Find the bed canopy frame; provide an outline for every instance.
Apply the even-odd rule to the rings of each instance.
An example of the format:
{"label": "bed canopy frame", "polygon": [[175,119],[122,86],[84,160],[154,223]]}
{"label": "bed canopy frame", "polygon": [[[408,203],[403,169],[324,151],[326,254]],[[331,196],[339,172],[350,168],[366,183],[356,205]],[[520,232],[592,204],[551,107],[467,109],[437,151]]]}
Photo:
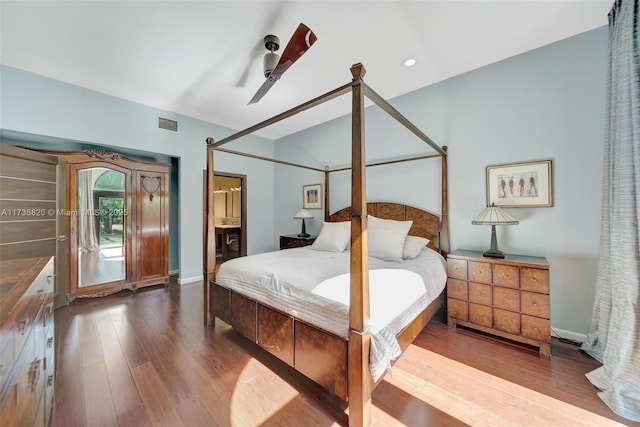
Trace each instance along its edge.
{"label": "bed canopy frame", "polygon": [[[369,362],[370,339],[369,322],[370,317],[367,230],[366,167],[378,166],[437,157],[442,159],[440,236],[438,250],[445,256],[449,251],[447,185],[447,146],[440,147],[378,94],[363,82],[363,78],[366,72],[364,66],[359,63],[351,66],[352,81],[320,96],[246,129],[216,142],[210,137],[206,139],[207,151],[204,257],[204,321],[208,326],[213,324],[214,316],[211,300],[212,294],[212,283],[215,279],[216,261],[214,195],[214,151],[218,151],[321,172],[325,175],[325,190],[324,216],[327,221],[330,215],[329,194],[329,173],[351,170],[351,208],[350,299],[348,349],[348,398],[350,426],[362,426],[370,424],[371,395],[373,388]],[[352,91],[352,167],[324,169],[221,148],[225,144],[345,94]],[[364,128],[365,96],[386,112],[437,153],[366,164]]]}

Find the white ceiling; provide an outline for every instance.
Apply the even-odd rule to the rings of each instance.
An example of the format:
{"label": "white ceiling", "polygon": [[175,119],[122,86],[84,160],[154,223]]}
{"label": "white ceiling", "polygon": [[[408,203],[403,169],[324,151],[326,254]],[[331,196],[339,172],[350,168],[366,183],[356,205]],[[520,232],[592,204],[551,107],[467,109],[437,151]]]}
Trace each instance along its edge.
{"label": "white ceiling", "polygon": [[[368,71],[364,81],[382,96],[388,99],[506,58],[606,24],[612,1],[516,1],[199,1],[1,1],[1,63],[136,102],[187,115],[234,129],[241,130],[349,82],[351,64],[362,62]],[[281,38],[281,52],[300,21],[309,26],[319,38],[316,44],[286,72],[258,104],[246,105],[265,78],[262,74],[263,36],[273,33]],[[261,135],[277,138],[345,114],[349,111],[351,101],[347,99],[326,104],[311,114],[302,114],[265,129]],[[407,57],[415,57],[418,63],[412,68],[404,68],[400,63]]]}

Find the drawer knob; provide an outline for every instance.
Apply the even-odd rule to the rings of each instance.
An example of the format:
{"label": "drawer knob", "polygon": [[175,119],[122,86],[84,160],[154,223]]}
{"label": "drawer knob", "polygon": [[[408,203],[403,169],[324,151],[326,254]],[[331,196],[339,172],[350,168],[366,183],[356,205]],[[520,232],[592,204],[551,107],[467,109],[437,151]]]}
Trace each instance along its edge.
{"label": "drawer knob", "polygon": [[22,335],[24,335],[26,333],[28,325],[29,325],[29,318],[25,318],[27,319],[24,319],[18,323],[18,332]]}
{"label": "drawer knob", "polygon": [[29,369],[29,375],[30,391],[35,391],[40,377],[40,368],[39,370],[41,360],[37,358],[31,363],[30,371]]}

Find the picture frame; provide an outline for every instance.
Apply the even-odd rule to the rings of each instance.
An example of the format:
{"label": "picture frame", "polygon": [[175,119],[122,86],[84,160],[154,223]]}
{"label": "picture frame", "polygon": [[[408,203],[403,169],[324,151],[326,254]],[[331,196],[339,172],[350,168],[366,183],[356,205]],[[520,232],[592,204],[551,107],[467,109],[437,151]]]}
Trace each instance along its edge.
{"label": "picture frame", "polygon": [[501,207],[553,207],[553,189],[552,160],[534,161],[486,166],[486,200],[487,206],[494,204]]}
{"label": "picture frame", "polygon": [[322,184],[313,184],[309,185],[303,185],[303,209],[322,209],[322,201],[323,197],[322,192]]}

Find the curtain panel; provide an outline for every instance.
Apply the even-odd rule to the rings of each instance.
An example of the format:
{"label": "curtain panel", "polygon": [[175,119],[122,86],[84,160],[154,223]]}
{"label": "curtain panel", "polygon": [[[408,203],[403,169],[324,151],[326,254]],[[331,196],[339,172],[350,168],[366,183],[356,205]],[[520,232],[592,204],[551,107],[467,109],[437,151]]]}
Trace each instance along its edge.
{"label": "curtain panel", "polygon": [[596,290],[591,326],[582,349],[602,363],[601,367],[587,374],[587,378],[600,390],[599,396],[615,413],[634,421],[640,421],[640,179],[640,57],[638,33],[639,0],[616,0],[609,14],[609,45],[604,163],[603,204]]}

